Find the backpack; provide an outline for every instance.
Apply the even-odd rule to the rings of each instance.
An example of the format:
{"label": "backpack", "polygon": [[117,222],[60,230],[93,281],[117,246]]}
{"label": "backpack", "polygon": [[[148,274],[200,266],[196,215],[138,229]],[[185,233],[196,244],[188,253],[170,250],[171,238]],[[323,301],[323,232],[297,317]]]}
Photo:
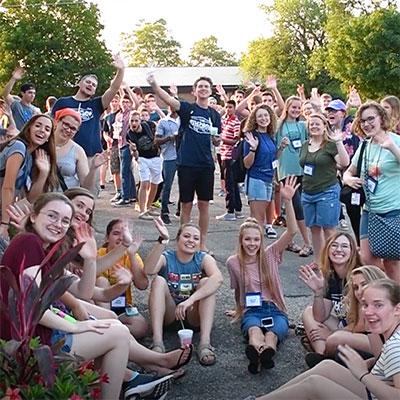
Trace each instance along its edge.
{"label": "backpack", "polygon": [[[231,167],[233,178],[236,183],[243,183],[246,177],[247,171],[243,161],[244,155],[244,145],[245,139],[242,138],[233,146],[232,151],[232,162]],[[255,155],[256,156],[258,150],[258,146]],[[258,134],[252,133],[256,136]]]}

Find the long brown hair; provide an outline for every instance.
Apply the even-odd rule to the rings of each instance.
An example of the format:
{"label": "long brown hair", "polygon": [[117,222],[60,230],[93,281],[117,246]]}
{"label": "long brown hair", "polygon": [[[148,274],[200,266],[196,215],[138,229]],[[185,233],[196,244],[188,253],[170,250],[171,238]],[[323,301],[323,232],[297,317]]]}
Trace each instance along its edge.
{"label": "long brown hair", "polygon": [[353,122],[354,128],[357,134],[361,137],[365,137],[365,133],[360,124],[361,118],[362,113],[369,108],[373,108],[376,112],[380,118],[381,122],[381,126],[382,130],[386,131],[391,129],[391,122],[387,112],[380,104],[374,101],[368,101],[361,105],[357,110],[355,118]]}
{"label": "long brown hair", "polygon": [[92,213],[91,213],[87,222],[90,225],[92,225],[93,219],[93,213],[95,205],[95,198],[93,194],[88,190],[86,188],[80,187],[74,187],[76,188],[72,188],[65,190],[64,194],[68,199],[73,200],[75,197],[80,196],[85,196],[93,200],[94,203]]}
{"label": "long brown hair", "polygon": [[245,126],[243,130],[245,132],[252,132],[256,130],[257,130],[256,114],[258,110],[263,109],[263,110],[267,110],[268,113],[270,118],[270,122],[267,128],[267,133],[271,136],[275,135],[276,131],[276,116],[272,108],[265,104],[261,104],[254,108],[248,117]]}
{"label": "long brown hair", "polygon": [[237,256],[239,261],[241,282],[239,288],[240,300],[237,305],[235,320],[239,319],[243,314],[244,309],[241,303],[241,301],[244,297],[246,278],[247,277],[245,265],[246,265],[245,260],[246,254],[243,247],[242,242],[244,235],[246,229],[254,229],[258,231],[261,239],[260,243],[260,247],[256,257],[257,257],[257,263],[259,267],[260,275],[260,280],[262,288],[266,288],[270,293],[273,300],[277,305],[280,310],[286,312],[286,306],[282,299],[280,298],[278,289],[273,284],[269,266],[266,257],[265,253],[262,229],[255,218],[247,218],[244,223],[240,226],[237,252]]}

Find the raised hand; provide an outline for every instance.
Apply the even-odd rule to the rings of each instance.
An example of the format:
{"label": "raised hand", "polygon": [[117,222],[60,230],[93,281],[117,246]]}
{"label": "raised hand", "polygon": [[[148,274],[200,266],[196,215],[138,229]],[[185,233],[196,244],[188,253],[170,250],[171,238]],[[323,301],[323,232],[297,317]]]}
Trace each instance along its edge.
{"label": "raised hand", "polygon": [[351,107],[358,108],[361,106],[362,102],[359,94],[355,86],[353,85],[349,87],[349,97],[348,102]]}
{"label": "raised hand", "polygon": [[160,235],[164,240],[168,240],[169,238],[169,234],[168,230],[166,226],[160,217],[154,219],[154,224]]}
{"label": "raised hand", "polygon": [[277,89],[277,80],[276,76],[272,75],[268,75],[266,81],[266,87],[269,89]]}
{"label": "raised hand", "polygon": [[120,53],[115,53],[117,54],[113,55],[113,65],[118,69],[124,69],[125,67],[124,61],[123,60],[120,55]]}
{"label": "raised hand", "polygon": [[246,132],[245,135],[245,139],[249,144],[251,149],[256,150],[259,144],[259,140],[257,136],[256,138],[251,132]]}
{"label": "raised hand", "polygon": [[78,254],[84,259],[96,259],[97,253],[97,245],[95,239],[94,233],[94,229],[88,224],[82,221],[77,227],[74,227],[76,238],[78,244],[83,242],[84,244]]}
{"label": "raised hand", "polygon": [[21,80],[25,74],[26,72],[26,71],[23,67],[19,66],[15,68],[12,74],[12,78],[16,80]]}
{"label": "raised hand", "polygon": [[310,95],[311,100],[317,102],[318,104],[320,100],[320,96],[318,92],[318,88],[312,88],[311,91],[311,97]]}
{"label": "raised hand", "polygon": [[6,211],[10,218],[10,224],[17,228],[19,231],[23,231],[28,217],[32,211],[32,207],[28,202],[23,204],[19,204],[15,203],[15,204],[8,205]]}
{"label": "raised hand", "polygon": [[132,274],[130,270],[122,266],[114,266],[112,269],[112,276],[115,278],[116,284],[121,285],[129,285],[132,281]]}
{"label": "raised hand", "polygon": [[300,98],[304,98],[305,97],[305,93],[304,84],[298,84],[297,87],[297,94],[298,94]]}
{"label": "raised hand", "polygon": [[284,201],[291,201],[296,191],[300,185],[300,183],[296,184],[297,180],[296,176],[288,176],[284,185],[281,181],[280,186],[280,191],[281,199]]}
{"label": "raised hand", "polygon": [[133,255],[137,253],[138,250],[143,242],[144,239],[143,238],[140,234],[133,234],[132,237],[131,244],[128,248],[127,250],[129,254]]}
{"label": "raised hand", "polygon": [[378,135],[374,137],[375,141],[383,148],[389,150],[390,150],[394,147],[396,147],[396,145],[389,134],[386,133],[382,136],[378,136]]}
{"label": "raised hand", "polygon": [[306,266],[301,266],[299,270],[299,278],[315,293],[320,293],[324,290],[325,284],[325,280],[320,271],[318,271],[318,273],[308,265],[304,265]]}
{"label": "raised hand", "polygon": [[216,84],[216,91],[218,95],[222,97],[225,96],[226,96],[226,92],[222,85],[218,84],[217,86]]}
{"label": "raised hand", "polygon": [[328,132],[328,136],[332,141],[337,142],[342,142],[344,138],[343,137],[343,133],[340,129],[336,129],[333,131]]}
{"label": "raised hand", "polygon": [[146,77],[147,82],[151,85],[155,84],[156,82],[156,81],[155,77],[154,72],[152,72],[152,71],[148,73]]}
{"label": "raised hand", "polygon": [[35,152],[35,164],[39,171],[41,173],[46,175],[49,174],[51,166],[50,159],[50,158],[46,151],[42,149],[37,149]]}
{"label": "raised hand", "polygon": [[172,96],[177,97],[178,95],[178,89],[176,85],[175,84],[171,84],[169,88],[169,91]]}

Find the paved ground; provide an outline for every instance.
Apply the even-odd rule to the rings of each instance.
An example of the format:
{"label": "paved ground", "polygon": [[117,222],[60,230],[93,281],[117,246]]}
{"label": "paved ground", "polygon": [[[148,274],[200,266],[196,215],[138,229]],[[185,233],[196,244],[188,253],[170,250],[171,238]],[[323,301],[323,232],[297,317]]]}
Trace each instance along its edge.
{"label": "paved ground", "polygon": [[[229,276],[225,266],[225,261],[229,255],[234,253],[241,221],[231,222],[216,221],[214,217],[225,211],[223,198],[215,196],[215,203],[210,206],[211,217],[208,246],[213,252],[225,279],[218,293],[216,314],[212,340],[212,344],[216,347],[217,363],[210,367],[202,367],[195,356],[186,369],[186,376],[174,385],[167,399],[193,399],[215,400],[224,399],[242,399],[251,394],[257,395],[269,392],[305,370],[304,356],[305,352],[292,329],[289,337],[280,348],[275,361],[276,367],[269,371],[264,370],[258,375],[250,375],[247,370],[247,360],[244,353],[244,344],[239,325],[231,323],[228,317],[224,316],[224,311],[234,306],[233,292],[230,288]],[[135,231],[141,233],[145,239],[139,254],[145,256],[158,236],[152,222],[139,220],[133,206],[120,208],[111,207],[109,201],[112,196],[112,184],[107,184],[107,190],[101,193],[95,212],[95,227],[98,234],[99,243],[103,238],[107,222],[116,217],[127,217]],[[311,291],[297,278],[297,271],[300,264],[308,260],[286,251],[281,269],[281,275],[291,323],[299,321],[302,310],[311,302]],[[148,292],[136,292],[136,296],[139,300],[138,308],[146,316]],[[167,350],[179,346],[177,334],[169,332],[164,339]],[[170,228],[172,238],[178,229],[178,221],[174,220]],[[172,196],[173,202],[177,198],[176,189]],[[247,216],[250,209],[246,206],[244,210]],[[143,343],[150,344],[151,340],[147,338]],[[199,340],[195,334],[194,344]],[[170,241],[170,246],[174,246],[174,241]]]}

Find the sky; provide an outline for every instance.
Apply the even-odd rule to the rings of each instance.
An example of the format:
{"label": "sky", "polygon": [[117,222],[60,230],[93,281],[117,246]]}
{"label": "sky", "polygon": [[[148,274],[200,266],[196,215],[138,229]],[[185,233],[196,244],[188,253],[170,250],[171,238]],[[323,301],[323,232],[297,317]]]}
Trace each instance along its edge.
{"label": "sky", "polygon": [[247,0],[243,1],[227,0],[144,0],[91,0],[98,5],[101,12],[101,21],[105,27],[103,33],[107,47],[113,52],[120,51],[120,33],[125,32],[131,32],[137,29],[137,25],[142,19],[148,22],[153,22],[161,18],[166,20],[170,35],[182,45],[181,54],[186,59],[194,42],[208,36],[213,35],[218,38],[218,45],[227,51],[235,53],[239,57],[242,52],[246,52],[249,42],[261,37],[271,36],[271,26],[264,11],[260,9],[258,5],[269,2],[264,0]]}

